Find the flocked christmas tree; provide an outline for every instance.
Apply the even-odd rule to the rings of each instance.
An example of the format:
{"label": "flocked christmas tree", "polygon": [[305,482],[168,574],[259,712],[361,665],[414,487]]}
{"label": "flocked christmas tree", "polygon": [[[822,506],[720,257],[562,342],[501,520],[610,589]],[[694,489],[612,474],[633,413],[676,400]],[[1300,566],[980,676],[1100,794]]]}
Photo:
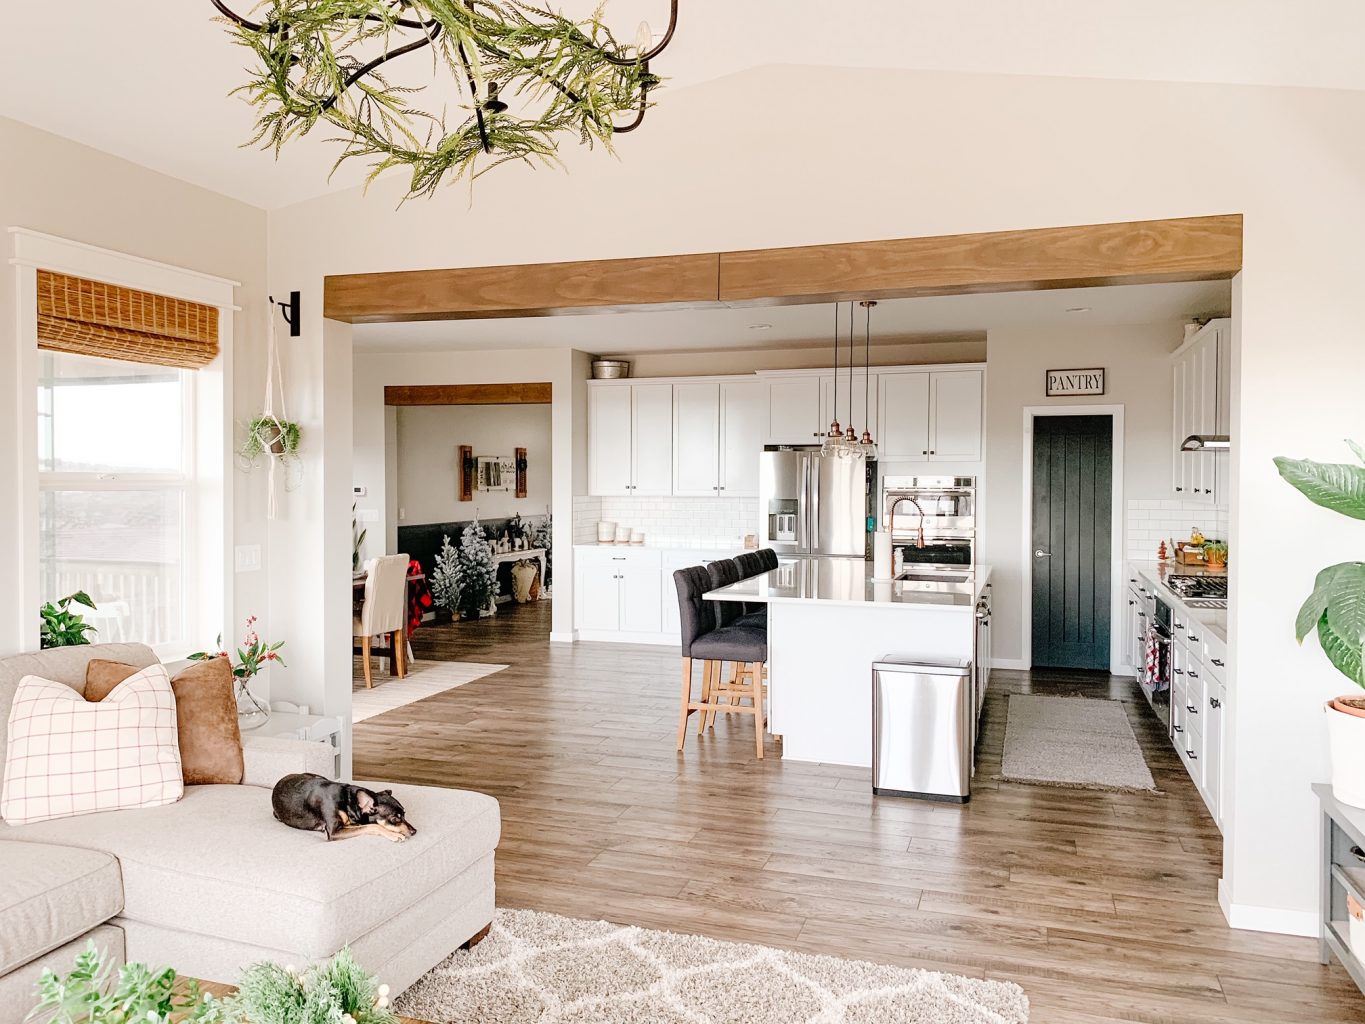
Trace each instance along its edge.
{"label": "flocked christmas tree", "polygon": [[458,612],[461,592],[460,582],[459,553],[451,543],[448,535],[443,535],[442,547],[435,559],[431,583],[432,597],[436,605],[454,614]]}
{"label": "flocked christmas tree", "polygon": [[546,571],[546,578],[541,582],[547,590],[550,586],[552,575],[552,515],[547,512],[541,523],[535,530],[532,542],[533,547],[541,548],[545,551]]}
{"label": "flocked christmas tree", "polygon": [[495,611],[494,600],[497,590],[497,574],[491,547],[477,518],[464,528],[458,556],[459,608],[466,619],[476,619],[482,612]]}

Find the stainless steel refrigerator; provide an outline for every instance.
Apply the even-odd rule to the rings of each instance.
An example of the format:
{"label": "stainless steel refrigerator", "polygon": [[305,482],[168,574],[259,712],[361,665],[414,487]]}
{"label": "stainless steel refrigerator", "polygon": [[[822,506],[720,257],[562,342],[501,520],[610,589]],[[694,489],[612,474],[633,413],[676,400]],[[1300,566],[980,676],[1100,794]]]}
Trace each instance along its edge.
{"label": "stainless steel refrigerator", "polygon": [[871,535],[869,523],[875,523],[876,461],[863,456],[821,455],[819,447],[769,447],[762,451],[760,469],[760,530],[764,545],[773,548],[781,557],[822,556],[871,558]]}

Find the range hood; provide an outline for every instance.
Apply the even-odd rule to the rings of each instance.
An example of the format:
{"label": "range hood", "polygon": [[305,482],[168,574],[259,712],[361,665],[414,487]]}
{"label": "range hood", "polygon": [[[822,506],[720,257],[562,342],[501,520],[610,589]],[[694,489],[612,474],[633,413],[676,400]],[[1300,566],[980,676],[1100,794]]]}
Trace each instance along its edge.
{"label": "range hood", "polygon": [[1230,439],[1228,435],[1202,435],[1197,434],[1186,437],[1179,448],[1183,452],[1212,451],[1230,449]]}

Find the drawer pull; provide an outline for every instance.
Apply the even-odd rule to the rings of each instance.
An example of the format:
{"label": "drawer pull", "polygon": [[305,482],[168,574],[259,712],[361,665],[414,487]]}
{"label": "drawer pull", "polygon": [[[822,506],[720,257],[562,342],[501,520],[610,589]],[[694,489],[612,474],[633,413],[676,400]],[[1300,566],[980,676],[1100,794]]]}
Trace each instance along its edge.
{"label": "drawer pull", "polygon": [[1175,668],[1174,671],[1177,674],[1182,675],[1186,674],[1184,670],[1180,668]]}
{"label": "drawer pull", "polygon": [[1188,757],[1192,760],[1198,759],[1198,755],[1197,755],[1191,750],[1187,749],[1186,752]]}
{"label": "drawer pull", "polygon": [[1192,633],[1187,633],[1187,639],[1192,642],[1199,642],[1201,638]]}
{"label": "drawer pull", "polygon": [[1222,702],[1217,698],[1209,698],[1210,707],[1214,709],[1218,709],[1222,707]]}
{"label": "drawer pull", "polygon": [[1191,668],[1188,673],[1191,678],[1199,678],[1199,673]]}
{"label": "drawer pull", "polygon": [[1360,863],[1365,864],[1365,852],[1358,846],[1352,846],[1349,851],[1350,855]]}
{"label": "drawer pull", "polygon": [[1224,661],[1220,659],[1215,658],[1211,660],[1212,664],[1220,667],[1224,667]]}
{"label": "drawer pull", "polygon": [[1184,730],[1182,726],[1174,725],[1173,730],[1178,733],[1183,733]]}
{"label": "drawer pull", "polygon": [[1185,624],[1178,621],[1175,621],[1173,624],[1175,629],[1185,629]]}

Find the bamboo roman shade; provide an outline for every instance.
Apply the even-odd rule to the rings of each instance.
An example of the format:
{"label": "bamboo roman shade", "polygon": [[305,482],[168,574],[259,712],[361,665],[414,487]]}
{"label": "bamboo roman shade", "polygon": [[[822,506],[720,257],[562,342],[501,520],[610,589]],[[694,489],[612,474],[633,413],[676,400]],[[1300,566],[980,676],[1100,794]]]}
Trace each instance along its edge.
{"label": "bamboo roman shade", "polygon": [[215,307],[39,269],[37,274],[38,296],[38,344],[41,349],[119,360],[192,369],[204,368],[218,356],[219,310]]}

